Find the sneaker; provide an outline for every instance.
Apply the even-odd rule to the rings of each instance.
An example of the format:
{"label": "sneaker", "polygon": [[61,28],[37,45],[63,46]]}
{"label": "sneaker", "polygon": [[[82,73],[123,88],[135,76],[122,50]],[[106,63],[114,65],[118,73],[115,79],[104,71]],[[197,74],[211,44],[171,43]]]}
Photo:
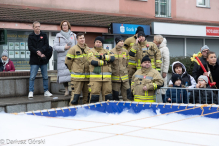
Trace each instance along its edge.
{"label": "sneaker", "polygon": [[53,95],[48,91],[45,91],[44,94],[44,96],[49,96],[49,97]]}
{"label": "sneaker", "polygon": [[30,99],[33,99],[33,92],[31,90],[28,95],[29,100]]}

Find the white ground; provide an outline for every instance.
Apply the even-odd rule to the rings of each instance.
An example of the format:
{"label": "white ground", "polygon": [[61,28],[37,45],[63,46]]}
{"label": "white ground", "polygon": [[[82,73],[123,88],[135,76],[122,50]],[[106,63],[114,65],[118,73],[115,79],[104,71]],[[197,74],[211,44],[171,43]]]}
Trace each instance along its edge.
{"label": "white ground", "polygon": [[[219,146],[219,119],[214,119],[202,117],[198,117],[180,121],[179,121],[193,116],[186,116],[177,114],[163,115],[150,118],[145,118],[155,115],[149,110],[145,110],[138,114],[134,114],[126,111],[120,114],[106,114],[82,109],[78,111],[77,116],[64,118],[63,117],[53,118],[35,116],[21,115],[16,115],[0,113],[0,146],[7,143],[13,145],[21,145],[21,140],[26,143],[22,145],[36,145],[40,143],[39,145],[60,146],[70,145],[87,146],[126,146],[165,145],[169,146],[194,145],[202,145]],[[179,122],[172,122],[177,120]]]}

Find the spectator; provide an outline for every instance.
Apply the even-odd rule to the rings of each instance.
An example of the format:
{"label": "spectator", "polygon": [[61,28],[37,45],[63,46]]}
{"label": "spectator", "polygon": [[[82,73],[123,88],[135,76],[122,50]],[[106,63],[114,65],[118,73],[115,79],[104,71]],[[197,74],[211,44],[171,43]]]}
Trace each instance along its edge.
{"label": "spectator", "polygon": [[[179,74],[181,76],[182,80],[182,85],[183,85],[189,88],[195,88],[196,84],[196,82],[193,77],[186,72],[186,68],[181,62],[177,61],[175,62],[173,62],[172,67],[172,73],[175,74]],[[172,80],[172,76],[169,82],[169,85],[173,84]]]}
{"label": "spectator", "polygon": [[8,54],[7,50],[4,50],[1,56],[2,56],[1,60],[3,64],[3,71],[15,71],[15,68],[13,62],[8,58]]}
{"label": "spectator", "polygon": [[33,31],[28,37],[28,48],[30,52],[30,59],[29,63],[31,68],[30,70],[29,89],[28,99],[33,99],[34,85],[35,78],[40,67],[41,71],[43,77],[43,80],[44,96],[52,96],[52,95],[48,90],[48,81],[47,68],[47,64],[49,59],[49,55],[48,58],[45,54],[50,49],[49,47],[47,35],[41,31],[40,30],[40,23],[36,21],[33,24]]}
{"label": "spectator", "polygon": [[[200,50],[200,51],[202,55],[203,56],[199,58],[203,65],[206,66],[207,62],[206,58],[207,60],[207,54],[210,50],[208,46],[206,45],[204,45]],[[198,77],[203,74],[203,72],[198,70],[202,69],[201,68],[200,65],[199,65],[195,62],[192,73],[195,80],[197,82]],[[207,69],[206,67],[205,69]]]}
{"label": "spectator", "polygon": [[59,83],[63,83],[63,84],[65,88],[65,94],[63,95],[67,96],[69,95],[68,86],[68,82],[72,81],[71,80],[71,75],[69,69],[66,67],[65,62],[65,58],[67,53],[69,49],[77,44],[76,38],[76,34],[74,34],[71,30],[71,26],[69,22],[65,20],[63,21],[62,21],[60,25],[61,31],[58,33],[57,34],[54,42],[54,46],[53,47],[56,52],[57,50],[57,68],[58,72],[57,81]]}
{"label": "spectator", "polygon": [[[194,98],[192,93],[190,97],[191,100],[189,101],[193,103],[193,99],[195,98],[195,103],[206,104],[211,104],[215,103],[216,104],[218,103],[217,98],[213,91],[205,90],[200,90],[200,93],[199,90],[196,90],[194,92]],[[204,89],[211,89],[211,88],[208,84],[208,80],[207,76],[201,75],[200,77],[199,75],[198,82],[196,85],[196,88],[199,89],[197,88]]]}
{"label": "spectator", "polygon": [[[172,103],[188,103],[187,100],[187,91],[184,89],[168,89],[166,93],[166,99],[165,99],[167,102],[171,102],[172,99]],[[184,88],[186,87],[180,83],[182,83],[182,79],[180,75],[178,74],[173,74],[172,79],[173,85],[169,85],[169,87]],[[183,98],[183,102],[182,100]]]}
{"label": "spectator", "polygon": [[[162,62],[161,67],[161,75],[164,80],[164,87],[167,87],[167,75],[169,67],[170,62],[169,57],[169,50],[167,46],[167,41],[165,37],[164,39],[162,35],[155,35],[154,37],[154,41],[153,41],[157,46],[160,50],[161,54],[161,58]],[[166,89],[161,89],[163,102],[165,102],[165,97]]]}
{"label": "spectator", "polygon": [[[218,90],[219,86],[219,62],[217,62],[217,58],[215,52],[213,52],[209,51],[207,54],[207,64],[204,65],[207,71],[207,72],[204,73],[202,69],[201,68],[199,69],[200,73],[201,73],[206,76],[208,76],[209,76],[209,77],[211,81],[212,82],[216,82],[216,84],[215,88],[217,88]],[[210,70],[210,74],[208,75],[208,73]]]}

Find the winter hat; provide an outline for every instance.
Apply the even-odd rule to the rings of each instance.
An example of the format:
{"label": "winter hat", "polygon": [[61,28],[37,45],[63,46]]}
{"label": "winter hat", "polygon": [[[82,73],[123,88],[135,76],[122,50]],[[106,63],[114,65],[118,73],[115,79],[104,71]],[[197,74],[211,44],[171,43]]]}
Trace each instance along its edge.
{"label": "winter hat", "polygon": [[205,80],[206,83],[208,83],[208,77],[203,75],[200,75],[198,79],[200,79],[200,78],[204,80]]}
{"label": "winter hat", "polygon": [[147,54],[146,56],[144,56],[141,62],[142,63],[145,61],[150,61],[151,63],[151,60]]}
{"label": "winter hat", "polygon": [[116,44],[121,41],[124,40],[121,36],[117,36],[115,39]]}
{"label": "winter hat", "polygon": [[3,50],[2,55],[0,56],[4,56],[8,57],[8,53],[7,50]]}
{"label": "winter hat", "polygon": [[209,47],[206,45],[205,45],[201,48],[201,52],[206,49],[209,50]]}
{"label": "winter hat", "polygon": [[143,36],[145,37],[145,33],[143,31],[139,31],[138,33],[138,37]]}
{"label": "winter hat", "polygon": [[104,40],[103,39],[101,36],[97,36],[94,41],[94,44],[96,40],[98,40],[102,42],[102,44]]}
{"label": "winter hat", "polygon": [[182,82],[182,79],[180,75],[178,74],[173,74],[172,77],[172,81],[174,85],[177,80],[181,80]]}
{"label": "winter hat", "polygon": [[144,31],[143,27],[139,26],[138,25],[136,32],[136,34],[140,32],[141,31],[143,31],[144,33]]}

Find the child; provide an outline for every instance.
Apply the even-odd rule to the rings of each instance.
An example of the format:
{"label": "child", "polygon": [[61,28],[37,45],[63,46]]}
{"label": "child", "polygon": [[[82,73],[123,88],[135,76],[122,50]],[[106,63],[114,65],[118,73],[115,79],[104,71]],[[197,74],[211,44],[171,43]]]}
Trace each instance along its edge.
{"label": "child", "polygon": [[[216,104],[218,103],[217,98],[214,92],[209,90],[200,90],[200,97],[199,94],[199,90],[195,90],[194,93],[195,99],[195,103],[207,104],[213,104],[214,103]],[[205,89],[205,88],[207,89],[211,89],[211,88],[208,84],[208,80],[207,76],[201,75],[200,77],[199,75],[197,86],[196,84],[196,88]],[[189,99],[193,100],[193,94],[191,94],[191,98]],[[207,96],[207,100],[206,102],[206,98]],[[212,96],[213,98],[213,100],[212,100]],[[213,96],[211,95],[213,94]],[[212,102],[213,101],[214,102],[213,103]]]}
{"label": "child", "polygon": [[185,88],[185,86],[180,83],[182,83],[182,79],[180,75],[178,74],[173,74],[172,79],[173,85],[169,85],[169,87],[175,87],[180,88],[178,89],[168,89],[166,93],[166,100],[167,102],[171,102],[171,98],[172,99],[172,103],[187,103],[187,91],[184,89],[180,89],[181,88]]}
{"label": "child", "polygon": [[[181,62],[177,61],[175,62],[173,62],[172,67],[172,73],[175,74],[179,74],[181,76],[182,80],[181,84],[182,82],[182,86],[183,85],[187,87],[188,85],[188,88],[195,88],[196,84],[196,82],[194,78],[190,75],[187,73],[186,68]],[[173,84],[172,80],[172,76],[169,82],[169,85]]]}

